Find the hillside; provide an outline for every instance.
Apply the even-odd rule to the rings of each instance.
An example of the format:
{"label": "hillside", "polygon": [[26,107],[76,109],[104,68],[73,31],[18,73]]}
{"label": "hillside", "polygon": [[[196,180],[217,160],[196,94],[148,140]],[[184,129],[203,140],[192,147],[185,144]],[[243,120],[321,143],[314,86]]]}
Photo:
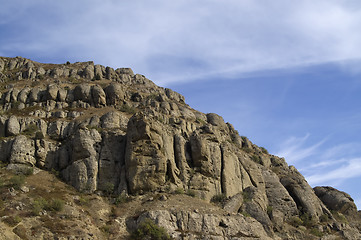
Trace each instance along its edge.
{"label": "hillside", "polygon": [[57,64],[42,64],[21,57],[13,58],[0,57],[0,152],[1,170],[0,239],[119,239],[126,239],[138,228],[151,220],[176,239],[361,239],[361,214],[348,194],[329,187],[318,187],[313,189],[299,172],[282,158],[269,154],[267,150],[254,144],[246,137],[240,136],[230,123],[225,123],[222,117],[213,113],[203,114],[187,105],[183,96],[169,89],[157,86],[143,75],[135,74],[128,68],[113,69],[89,62]]}

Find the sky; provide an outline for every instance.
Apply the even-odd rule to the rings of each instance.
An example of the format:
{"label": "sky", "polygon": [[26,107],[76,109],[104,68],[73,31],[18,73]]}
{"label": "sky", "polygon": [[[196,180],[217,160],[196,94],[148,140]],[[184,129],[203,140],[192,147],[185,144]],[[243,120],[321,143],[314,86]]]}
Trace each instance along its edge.
{"label": "sky", "polygon": [[297,2],[286,0],[197,0],[122,0],[64,0],[60,1],[46,0],[0,0],[0,56],[14,57],[19,56],[46,63],[60,63],[92,60],[97,64],[114,67],[131,67],[134,72],[142,74],[161,86],[170,88],[184,95],[189,106],[206,113],[211,112],[219,114],[228,122],[232,123],[242,136],[246,136],[254,143],[267,149],[271,153],[285,158],[289,165],[294,165],[304,175],[311,186],[332,186],[350,194],[361,210],[361,193],[359,185],[361,180],[361,2],[357,0],[302,0]]}

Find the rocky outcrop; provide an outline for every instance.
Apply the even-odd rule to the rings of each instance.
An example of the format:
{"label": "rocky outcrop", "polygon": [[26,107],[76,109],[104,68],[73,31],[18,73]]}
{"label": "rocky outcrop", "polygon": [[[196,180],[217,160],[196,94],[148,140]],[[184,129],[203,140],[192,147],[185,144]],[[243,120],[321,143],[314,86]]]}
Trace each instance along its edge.
{"label": "rocky outcrop", "polygon": [[144,76],[134,73],[128,68],[114,69],[97,65],[92,62],[54,65],[43,64],[19,58],[0,58],[0,73],[3,89],[0,93],[0,110],[4,113],[0,117],[0,149],[3,153],[0,160],[15,168],[19,166],[36,167],[59,172],[62,179],[80,191],[89,193],[100,192],[137,195],[150,193],[186,193],[208,202],[218,202],[228,215],[224,216],[192,212],[150,211],[135,219],[137,225],[143,218],[150,218],[166,228],[176,239],[185,233],[189,238],[202,236],[217,239],[231,238],[238,239],[273,239],[278,238],[299,239],[308,235],[297,228],[297,224],[316,229],[326,235],[335,231],[357,231],[355,225],[340,224],[334,216],[334,211],[357,218],[356,207],[348,195],[331,188],[324,187],[312,189],[302,175],[292,166],[288,166],[284,159],[271,155],[263,148],[258,147],[245,137],[241,137],[231,124],[225,123],[222,117],[213,113],[204,114],[193,109],[186,104],[183,96],[171,90],[158,87]]}
{"label": "rocky outcrop", "polygon": [[344,192],[343,192],[331,187],[315,187],[314,190],[316,194],[322,202],[326,205],[328,209],[338,211],[344,214],[349,214],[349,215],[358,213],[357,212],[357,208],[353,200],[350,195]]}

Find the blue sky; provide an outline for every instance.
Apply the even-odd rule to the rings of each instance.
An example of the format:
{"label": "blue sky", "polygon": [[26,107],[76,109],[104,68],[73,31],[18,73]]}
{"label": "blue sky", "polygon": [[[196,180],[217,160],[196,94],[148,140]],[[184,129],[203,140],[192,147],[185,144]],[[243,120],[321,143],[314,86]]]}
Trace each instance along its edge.
{"label": "blue sky", "polygon": [[141,1],[89,0],[64,0],[60,1],[38,0],[0,0],[0,56],[20,56],[41,62],[59,63],[92,60],[98,64],[114,67],[130,67],[137,73],[143,74],[159,85],[171,88],[185,95],[187,103],[197,110],[217,113],[255,143],[268,149],[270,153],[285,157],[288,163],[296,166],[312,186],[321,185],[330,185],[350,194],[361,209],[361,193],[358,188],[361,181],[361,60],[361,2],[356,0],[305,0],[295,3],[288,0],[226,0],[222,1],[210,0],[145,0]]}

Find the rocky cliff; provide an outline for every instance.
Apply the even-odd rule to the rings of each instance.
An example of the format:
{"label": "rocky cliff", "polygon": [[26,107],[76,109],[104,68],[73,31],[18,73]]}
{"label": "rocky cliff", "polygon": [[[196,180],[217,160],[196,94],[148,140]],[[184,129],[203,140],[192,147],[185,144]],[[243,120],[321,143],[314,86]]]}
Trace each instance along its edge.
{"label": "rocky cliff", "polygon": [[[29,169],[41,169],[57,173],[62,180],[82,193],[101,195],[107,193],[113,196],[128,196],[136,203],[137,199],[151,199],[151,207],[143,209],[140,213],[120,216],[126,223],[123,227],[125,232],[132,232],[145,219],[150,219],[160,226],[164,227],[170,236],[177,239],[361,239],[360,215],[350,195],[329,187],[319,187],[312,189],[302,175],[292,166],[288,166],[283,158],[268,154],[267,150],[257,146],[245,137],[239,135],[230,123],[225,123],[222,117],[213,113],[203,114],[187,105],[183,96],[170,89],[159,87],[142,75],[133,73],[129,68],[114,69],[89,62],[57,64],[43,64],[19,57],[15,58],[0,57],[0,64],[0,152],[0,161],[6,164],[7,169],[19,174],[29,172]],[[103,239],[103,235],[91,234],[88,239]],[[177,207],[174,198],[189,203]],[[51,237],[67,236],[55,233]]]}

